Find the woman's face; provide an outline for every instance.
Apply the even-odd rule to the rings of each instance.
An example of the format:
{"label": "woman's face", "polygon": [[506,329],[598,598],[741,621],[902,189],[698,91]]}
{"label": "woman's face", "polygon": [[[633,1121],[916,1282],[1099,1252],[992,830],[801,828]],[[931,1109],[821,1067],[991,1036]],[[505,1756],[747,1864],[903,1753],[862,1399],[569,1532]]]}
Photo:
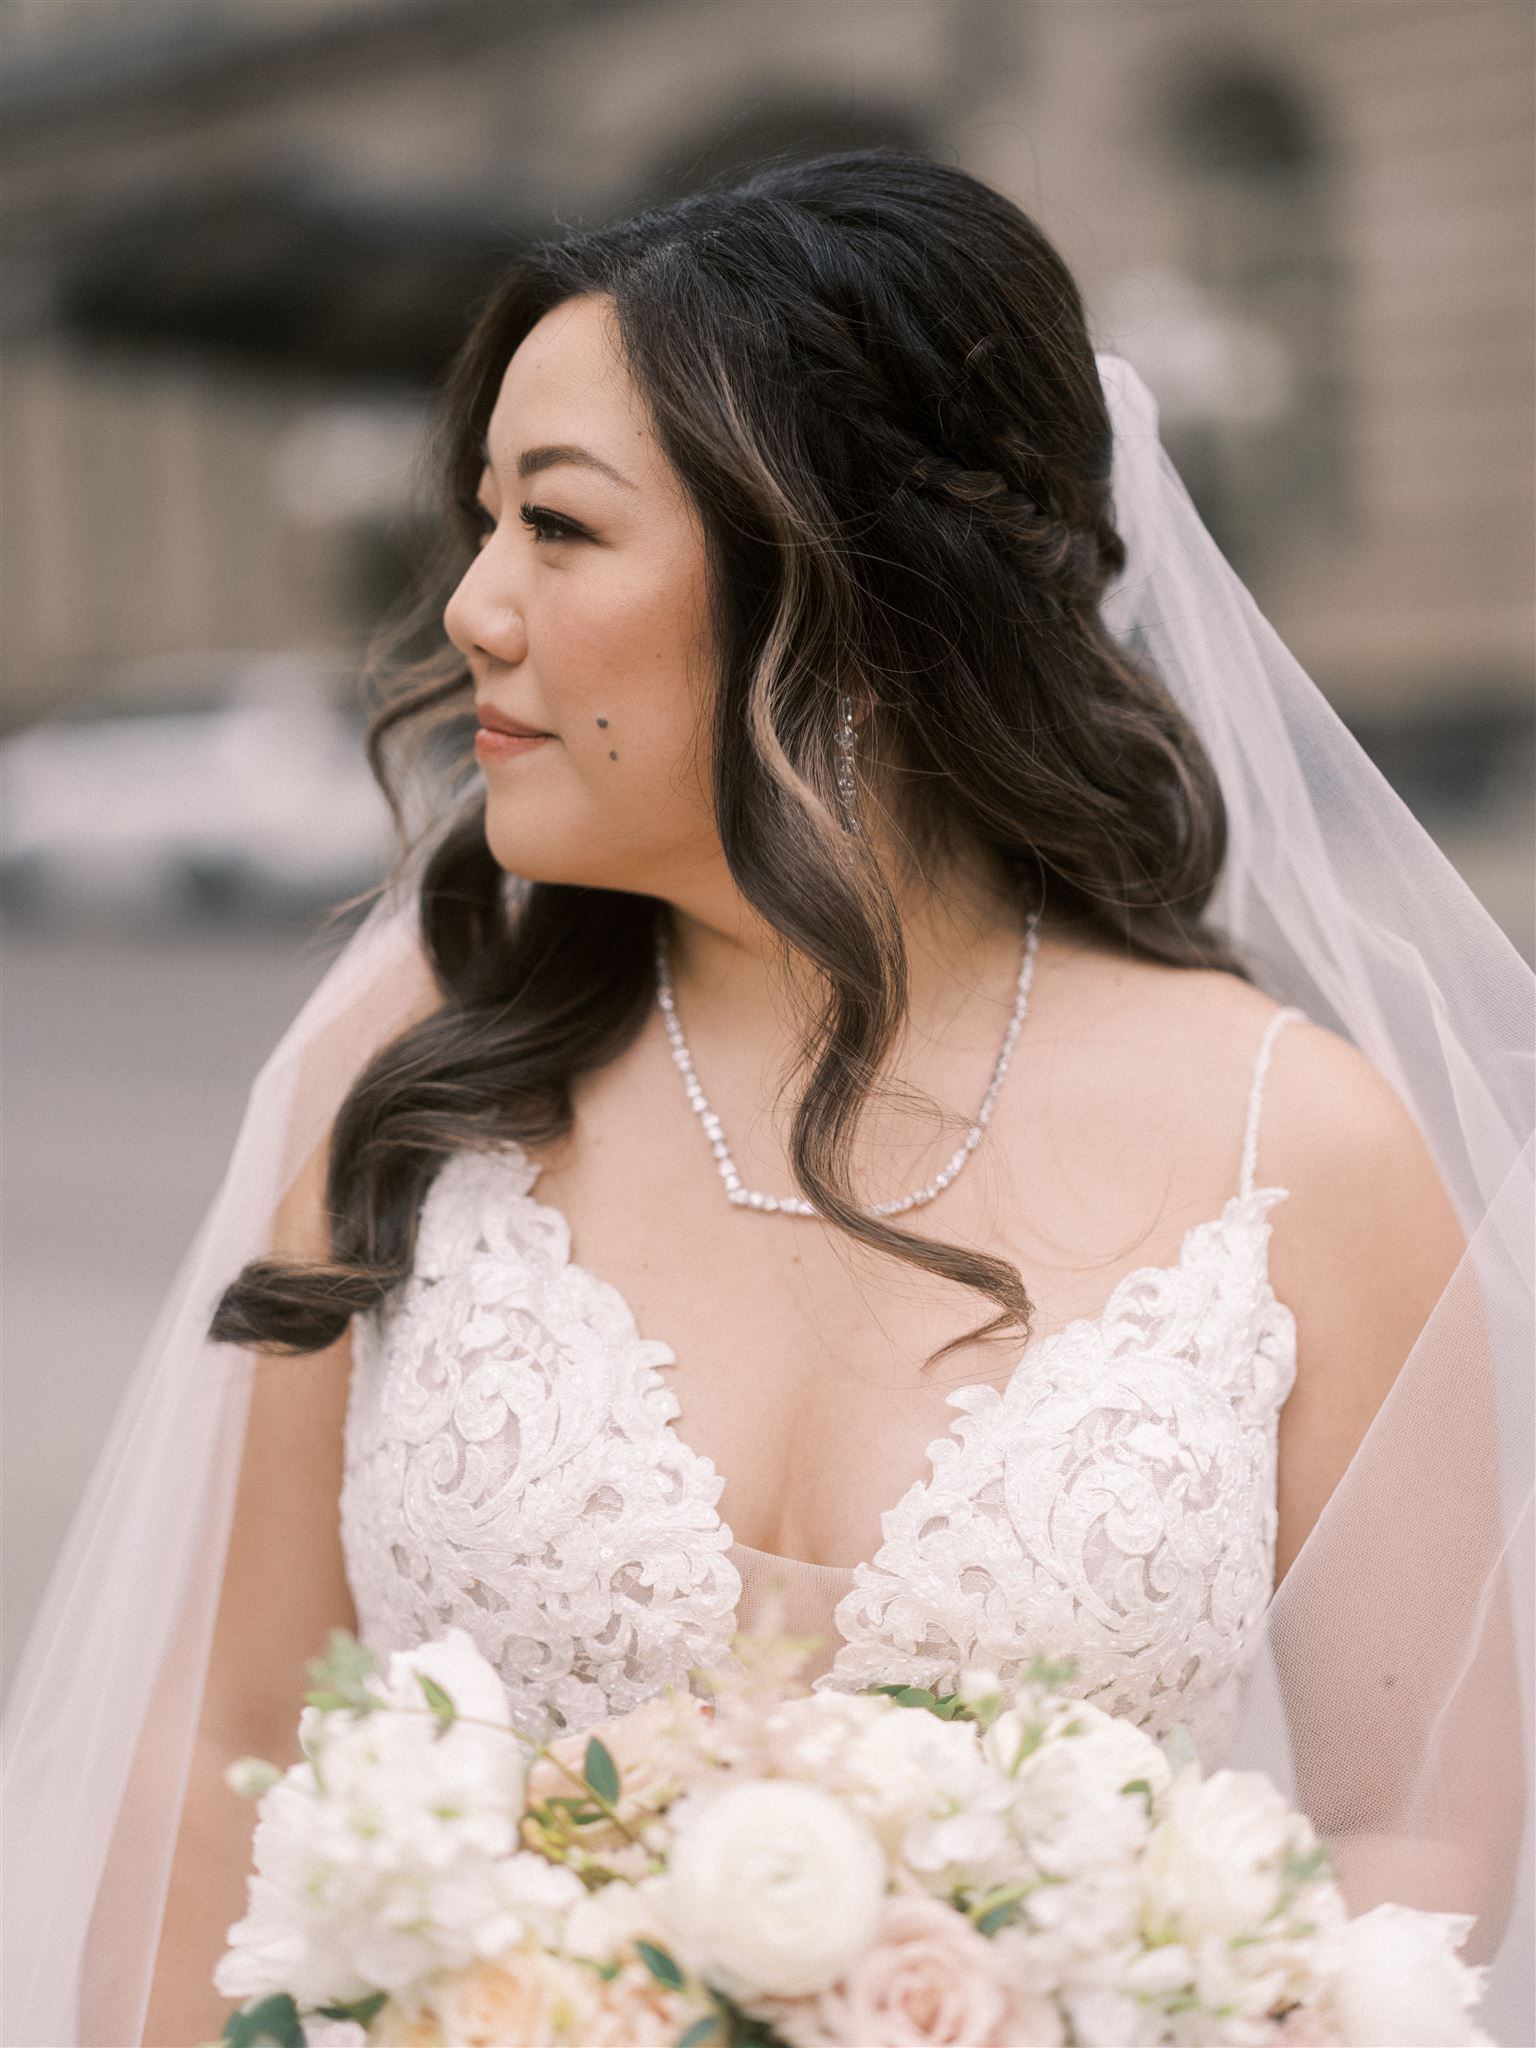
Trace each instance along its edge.
{"label": "woman's face", "polygon": [[487,791],[485,834],[497,863],[520,877],[665,895],[684,894],[685,877],[719,854],[706,765],[698,757],[714,675],[707,620],[704,540],[697,516],[663,454],[620,354],[607,298],[583,295],[541,317],[510,358],[486,432],[486,465],[478,485],[486,537],[444,609],[444,628],[473,673],[477,702],[550,735],[525,749],[498,748],[483,730],[475,744]]}

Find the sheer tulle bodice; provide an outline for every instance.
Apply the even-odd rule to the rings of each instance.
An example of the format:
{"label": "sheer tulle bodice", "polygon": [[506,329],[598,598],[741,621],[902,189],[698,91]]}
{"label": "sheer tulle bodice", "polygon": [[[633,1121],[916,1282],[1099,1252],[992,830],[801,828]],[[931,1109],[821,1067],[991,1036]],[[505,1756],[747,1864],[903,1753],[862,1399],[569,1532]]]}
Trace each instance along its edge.
{"label": "sheer tulle bodice", "polygon": [[672,1426],[680,1405],[663,1375],[673,1350],[641,1334],[620,1291],[572,1261],[566,1219],[531,1193],[540,1169],[516,1141],[446,1161],[427,1193],[412,1274],[356,1325],[342,1501],[343,1540],[362,1636],[381,1654],[462,1625],[506,1678],[516,1724],[532,1737],[548,1732],[543,1701],[579,1730],[729,1658],[732,1633],[751,1623],[775,1574],[785,1580],[791,1633],[828,1633],[814,1684],[849,1690],[891,1679],[944,1686],[966,1662],[1017,1675],[1037,1653],[1076,1656],[1080,1691],[1161,1735],[1183,1720],[1208,1764],[1235,1703],[1217,1704],[1270,1597],[1275,1562],[1277,1417],[1295,1378],[1295,1321],[1268,1284],[1269,1209],[1287,1190],[1253,1185],[1261,1084],[1275,1034],[1297,1009],[1273,1015],[1256,1058],[1239,1186],[1219,1215],[1187,1231],[1176,1262],[1125,1274],[1101,1310],[1028,1343],[1005,1384],[958,1387],[946,1399],[959,1414],[927,1451],[928,1470],[882,1516],[883,1541],[873,1559],[849,1569],[782,1559],[737,1543],[716,1510],[723,1477]]}

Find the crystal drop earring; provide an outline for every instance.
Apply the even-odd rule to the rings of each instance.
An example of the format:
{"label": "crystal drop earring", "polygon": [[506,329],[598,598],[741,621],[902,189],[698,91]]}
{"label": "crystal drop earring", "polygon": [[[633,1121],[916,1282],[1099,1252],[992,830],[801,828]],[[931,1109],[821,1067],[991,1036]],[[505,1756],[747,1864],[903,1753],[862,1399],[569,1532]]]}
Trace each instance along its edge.
{"label": "crystal drop earring", "polygon": [[855,735],[852,698],[848,693],[840,693],[838,701],[838,749],[837,780],[839,804],[845,828],[852,833],[859,830],[855,806],[856,783],[854,765]]}

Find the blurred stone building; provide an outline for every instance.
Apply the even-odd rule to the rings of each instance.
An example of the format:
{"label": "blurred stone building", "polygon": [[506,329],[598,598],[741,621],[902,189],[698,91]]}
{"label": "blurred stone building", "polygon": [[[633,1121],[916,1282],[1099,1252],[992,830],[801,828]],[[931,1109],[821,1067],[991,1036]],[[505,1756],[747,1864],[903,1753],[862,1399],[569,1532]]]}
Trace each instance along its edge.
{"label": "blurred stone building", "polygon": [[1522,948],[1531,952],[1533,737],[1533,10],[1522,0],[626,0],[4,0],[3,271],[4,718],[9,724],[158,679],[194,693],[209,650],[307,647],[350,658],[413,558],[412,452],[426,397],[486,285],[520,242],[561,222],[588,223],[790,150],[889,140],[957,159],[1034,212],[1081,278],[1099,340],[1136,361],[1161,400],[1165,438],[1215,534],[1276,626]]}

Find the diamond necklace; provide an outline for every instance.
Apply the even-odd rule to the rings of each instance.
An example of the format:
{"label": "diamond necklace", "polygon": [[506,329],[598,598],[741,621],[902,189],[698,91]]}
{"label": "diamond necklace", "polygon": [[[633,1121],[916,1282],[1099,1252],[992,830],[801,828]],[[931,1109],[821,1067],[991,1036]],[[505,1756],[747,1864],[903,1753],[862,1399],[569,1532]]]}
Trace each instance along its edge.
{"label": "diamond necklace", "polygon": [[[709,1140],[729,1201],[738,1206],[804,1216],[820,1214],[805,1198],[797,1195],[781,1196],[745,1189],[717,1114],[712,1109],[697,1078],[675,1006],[664,917],[658,916],[655,937],[657,998],[672,1048],[672,1057],[683,1078],[687,1097]],[[1030,912],[1015,1001],[991,1079],[975,1119],[954,1155],[926,1186],[910,1194],[865,1208],[865,1214],[878,1217],[899,1213],[928,1204],[954,1180],[974,1150],[992,1116],[1000,1087],[1026,1013],[1037,945],[1038,910]]]}

